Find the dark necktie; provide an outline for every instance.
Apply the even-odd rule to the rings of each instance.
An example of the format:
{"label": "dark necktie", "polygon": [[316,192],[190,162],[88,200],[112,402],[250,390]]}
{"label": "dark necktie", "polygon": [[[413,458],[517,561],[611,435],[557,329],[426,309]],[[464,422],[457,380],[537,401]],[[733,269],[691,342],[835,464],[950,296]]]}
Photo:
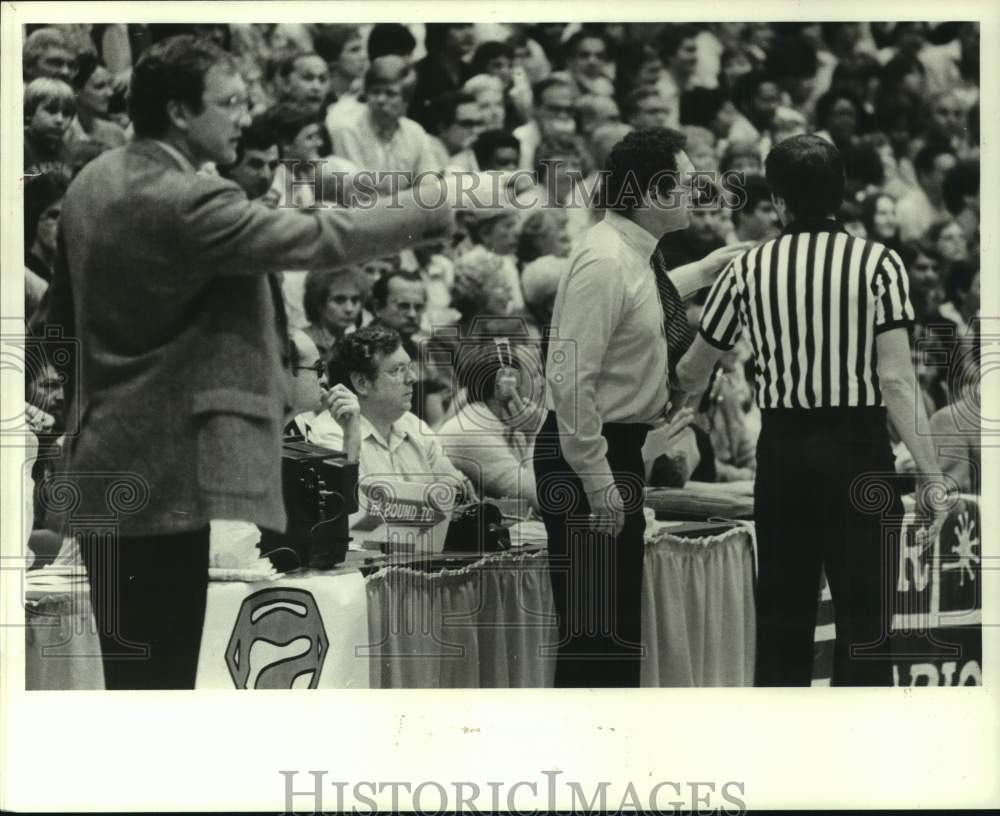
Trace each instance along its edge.
{"label": "dark necktie", "polygon": [[669,277],[665,259],[659,247],[653,254],[650,262],[654,273],[661,306],[668,349],[668,370],[671,383],[675,383],[675,372],[676,366],[694,340],[694,332],[689,326],[685,307],[682,299],[676,287]]}

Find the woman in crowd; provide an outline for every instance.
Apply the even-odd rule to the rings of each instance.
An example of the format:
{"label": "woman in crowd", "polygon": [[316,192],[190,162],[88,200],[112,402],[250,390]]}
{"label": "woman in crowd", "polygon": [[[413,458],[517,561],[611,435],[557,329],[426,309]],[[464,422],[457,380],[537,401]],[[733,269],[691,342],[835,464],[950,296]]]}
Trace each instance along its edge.
{"label": "woman in crowd", "polygon": [[868,238],[882,243],[891,249],[898,251],[900,246],[899,230],[896,215],[895,198],[885,193],[875,193],[866,197],[861,207],[861,220]]}
{"label": "woman in crowd", "polygon": [[568,231],[568,220],[565,211],[555,208],[537,209],[527,216],[522,226],[517,251],[518,264],[522,270],[530,263],[543,256],[567,257],[570,253],[571,243]]}
{"label": "woman in crowd", "polygon": [[368,278],[364,273],[352,268],[333,270],[311,271],[306,276],[303,302],[305,314],[310,323],[305,332],[317,347],[322,359],[326,359],[337,342],[346,334],[357,328],[368,291]]}
{"label": "woman in crowd", "polygon": [[482,495],[488,498],[516,498],[537,511],[538,507],[532,463],[535,437],[544,411],[544,401],[540,399],[542,385],[538,376],[532,381],[514,346],[502,339],[487,339],[481,343],[463,346],[456,364],[458,380],[465,393],[464,405],[438,428],[437,435],[452,463],[470,479]]}
{"label": "woman in crowd", "polygon": [[111,76],[102,62],[95,55],[84,53],[78,59],[78,69],[73,81],[76,101],[76,117],[72,120],[67,137],[67,144],[73,144],[85,141],[96,141],[110,148],[122,146],[128,141],[125,131],[118,125],[108,119],[110,100],[114,93]]}
{"label": "woman in crowd", "polygon": [[472,94],[483,115],[482,131],[501,130],[505,127],[506,111],[503,82],[499,78],[488,74],[479,74],[469,79],[463,86],[464,91]]}
{"label": "woman in crowd", "polygon": [[462,315],[459,325],[462,336],[466,336],[475,322],[481,325],[490,320],[508,315],[511,308],[512,296],[503,268],[503,258],[481,247],[470,250],[458,260],[455,265],[451,306]]}
{"label": "woman in crowd", "polygon": [[937,222],[930,227],[927,233],[927,240],[936,250],[940,258],[947,264],[951,264],[968,259],[969,249],[967,237],[963,228],[957,219],[947,218]]}

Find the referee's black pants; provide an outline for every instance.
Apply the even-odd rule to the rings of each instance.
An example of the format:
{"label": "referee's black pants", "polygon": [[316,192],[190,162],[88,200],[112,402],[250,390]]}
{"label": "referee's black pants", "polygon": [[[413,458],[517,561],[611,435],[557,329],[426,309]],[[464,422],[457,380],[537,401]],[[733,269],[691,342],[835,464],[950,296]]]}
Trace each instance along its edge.
{"label": "referee's black pants", "polygon": [[[832,684],[837,685],[892,685],[892,672],[887,640],[898,569],[898,535],[902,510],[887,427],[886,411],[880,408],[764,410],[758,447],[755,493],[755,521],[758,549],[756,686],[808,686],[811,681],[821,567],[826,571],[835,610],[836,640]],[[867,474],[878,480],[878,474],[889,474],[866,492],[853,483]]]}
{"label": "referee's black pants", "polygon": [[556,687],[638,687],[642,653],[640,620],[645,523],[643,513],[644,466],[641,453],[649,425],[606,423],[601,430],[608,444],[607,456],[615,482],[625,502],[625,524],[618,537],[591,533],[589,515],[591,511],[580,479],[562,455],[555,412],[550,412],[536,440],[534,466],[537,493],[548,538],[549,567],[555,605],[559,616],[560,641],[555,676]]}
{"label": "referee's black pants", "polygon": [[199,531],[168,535],[81,541],[81,555],[87,567],[93,611],[99,632],[106,689],[113,690],[156,689],[194,689],[207,599],[209,544],[209,531],[207,527]]}

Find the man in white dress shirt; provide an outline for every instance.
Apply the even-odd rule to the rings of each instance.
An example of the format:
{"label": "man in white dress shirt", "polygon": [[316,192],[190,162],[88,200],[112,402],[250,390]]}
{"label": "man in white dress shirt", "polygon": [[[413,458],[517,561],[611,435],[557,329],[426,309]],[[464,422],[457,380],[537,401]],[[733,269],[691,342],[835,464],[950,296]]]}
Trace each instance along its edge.
{"label": "man in white dress shirt", "polygon": [[[404,481],[434,482],[441,481],[455,487],[465,499],[476,499],[476,494],[471,484],[450,461],[432,430],[409,410],[414,386],[417,380],[413,362],[403,347],[399,334],[394,330],[372,325],[344,337],[336,347],[328,365],[328,378],[331,388],[325,398],[328,409],[311,418],[305,418],[307,441],[347,453],[348,462],[359,462],[359,476],[392,476]],[[352,518],[352,523],[360,517],[360,513]]]}
{"label": "man in white dress shirt", "polygon": [[[586,232],[556,293],[546,369],[548,415],[536,440],[534,465],[539,503],[547,530],[554,598],[560,615],[560,648],[555,680],[557,686],[626,687],[639,684],[641,649],[640,600],[642,587],[644,467],[641,451],[648,431],[666,420],[668,401],[668,340],[652,258],[662,235],[688,227],[690,178],[695,169],[684,150],[685,135],[663,128],[634,131],[614,147],[607,163],[605,219]],[[682,283],[670,275],[680,295],[709,284],[735,252],[726,249],[676,271],[691,279]]]}

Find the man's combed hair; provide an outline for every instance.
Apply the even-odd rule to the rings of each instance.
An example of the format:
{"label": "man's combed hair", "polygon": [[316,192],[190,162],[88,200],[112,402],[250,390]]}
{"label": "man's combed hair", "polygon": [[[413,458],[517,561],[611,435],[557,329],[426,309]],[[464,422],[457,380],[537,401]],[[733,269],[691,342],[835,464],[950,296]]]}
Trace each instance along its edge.
{"label": "man's combed hair", "polygon": [[285,146],[292,144],[300,133],[307,127],[314,124],[323,124],[322,113],[311,103],[287,100],[278,103],[267,110],[262,116],[264,121],[277,138],[277,142],[283,156]]}
{"label": "man's combed hair", "polygon": [[401,347],[401,336],[394,330],[375,325],[369,325],[345,336],[334,345],[327,366],[327,379],[331,386],[342,384],[356,394],[356,388],[351,378],[352,373],[362,375],[371,380],[377,378],[380,361]]}
{"label": "man's combed hair", "polygon": [[186,105],[196,114],[203,109],[204,78],[209,70],[217,64],[235,72],[236,67],[232,56],[211,41],[188,35],[179,35],[155,44],[144,53],[132,71],[128,100],[129,114],[132,120],[136,136],[140,138],[158,138],[166,133],[170,124],[167,109],[168,102],[177,101]]}
{"label": "man's combed hair", "polygon": [[274,146],[279,145],[279,137],[272,124],[266,116],[258,115],[243,132],[237,147],[237,156],[236,165],[241,162],[247,150],[265,151]]}
{"label": "man's combed hair", "polygon": [[405,101],[409,102],[414,90],[416,82],[416,75],[409,62],[404,58],[393,55],[387,55],[373,59],[369,68],[364,77],[364,87],[366,92],[370,93],[377,87],[382,87],[388,84],[400,83],[400,90]]}
{"label": "man's combed hair", "polygon": [[52,48],[61,48],[68,52],[73,52],[61,31],[55,28],[46,27],[34,30],[25,40],[22,51],[22,60],[25,78],[32,78],[37,76],[37,64],[46,51]]}
{"label": "man's combed hair", "polygon": [[520,143],[510,130],[492,130],[480,133],[474,143],[472,148],[480,168],[491,169],[490,165],[493,159],[495,151],[501,148],[512,148],[520,155]]}
{"label": "man's combed hair", "polygon": [[371,303],[373,308],[378,309],[384,308],[388,304],[389,288],[389,284],[393,278],[398,278],[411,283],[423,283],[419,274],[398,270],[390,273],[376,280],[372,287],[371,294]]}
{"label": "man's combed hair", "polygon": [[686,138],[682,132],[666,128],[648,128],[631,132],[613,148],[606,163],[602,194],[602,202],[607,209],[630,210],[640,206],[640,199],[655,187],[663,195],[669,194],[677,185],[677,154],[684,149]]}
{"label": "man's combed hair", "polygon": [[822,218],[835,213],[839,210],[844,197],[845,179],[844,164],[840,153],[833,144],[819,136],[804,134],[786,139],[773,148],[766,158],[766,178],[775,195],[783,198],[792,216],[798,218]]}

